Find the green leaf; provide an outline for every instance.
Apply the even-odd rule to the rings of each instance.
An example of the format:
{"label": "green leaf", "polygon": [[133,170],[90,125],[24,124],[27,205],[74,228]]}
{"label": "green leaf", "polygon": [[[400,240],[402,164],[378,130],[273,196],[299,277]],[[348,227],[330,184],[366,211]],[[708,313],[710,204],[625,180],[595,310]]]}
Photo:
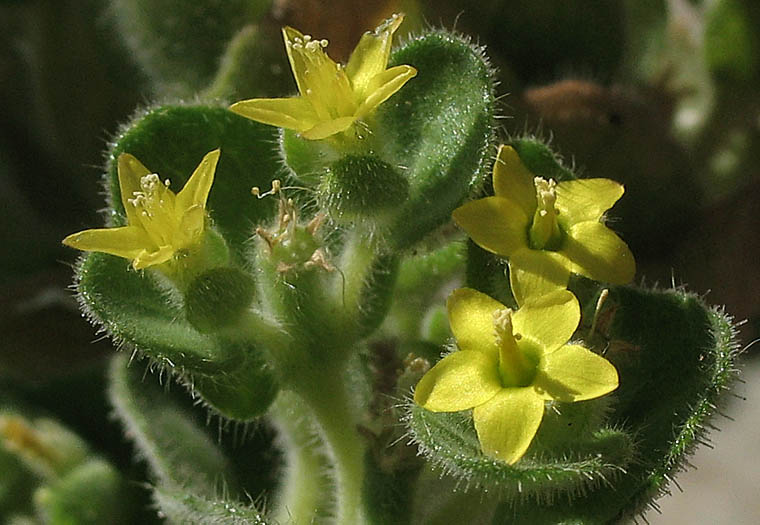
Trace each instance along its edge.
{"label": "green leaf", "polygon": [[569,169],[563,165],[562,160],[552,149],[541,140],[533,136],[524,136],[512,140],[508,143],[515,148],[521,160],[531,173],[537,176],[549,179],[550,177],[558,182],[577,179],[576,175]]}
{"label": "green leaf", "polygon": [[62,477],[47,485],[41,487],[35,492],[34,499],[38,514],[43,518],[45,523],[59,524],[96,525],[106,523],[116,524],[127,523],[121,484],[121,475],[108,463],[100,459],[90,459]]}
{"label": "green leaf", "polygon": [[211,497],[215,496],[220,487],[235,483],[230,476],[230,464],[206,433],[196,427],[192,420],[166,393],[161,391],[153,381],[144,381],[143,365],[130,363],[127,355],[118,355],[111,361],[109,397],[119,419],[125,427],[125,433],[134,443],[139,455],[146,461],[154,479],[159,486],[181,486],[186,492]]}
{"label": "green leaf", "polygon": [[402,167],[401,171],[409,182],[409,197],[392,227],[392,241],[397,248],[407,247],[417,242],[433,229],[448,221],[451,213],[485,177],[494,137],[494,85],[493,72],[483,50],[459,36],[443,31],[436,31],[424,35],[405,44],[391,55],[389,67],[408,63],[419,71],[401,90],[378,108],[376,116],[379,125],[376,132],[386,143],[385,158]]}
{"label": "green leaf", "polygon": [[444,305],[442,299],[463,271],[465,264],[465,243],[460,240],[454,240],[432,251],[405,258],[400,265],[398,278],[393,295],[393,301],[385,324],[394,336],[413,341],[420,338],[437,343],[451,336],[446,319],[444,326],[438,323],[439,311]]}
{"label": "green leaf", "polygon": [[[453,475],[469,486],[476,486],[482,490],[495,491],[507,500],[549,501],[555,498],[565,502],[564,494],[577,495],[595,486],[606,482],[622,473],[633,456],[633,443],[631,437],[625,432],[609,428],[596,429],[574,442],[553,450],[532,446],[525,457],[513,465],[489,458],[482,453],[469,413],[463,412],[445,413],[434,413],[412,403],[406,420],[412,436],[431,463],[447,474]],[[540,440],[545,428],[541,427],[536,440]]]}
{"label": "green leaf", "polygon": [[101,253],[90,253],[78,268],[78,289],[82,305],[91,321],[101,326],[118,343],[124,343],[164,366],[179,367],[183,370],[208,374],[216,374],[236,368],[243,359],[243,353],[249,350],[238,343],[231,343],[217,336],[199,333],[186,319],[180,304],[171,301],[155,280],[131,269],[130,262],[124,259]]}
{"label": "green leaf", "polygon": [[167,487],[158,487],[154,492],[154,499],[161,512],[170,524],[197,525],[266,525],[267,521],[263,518],[262,514],[251,505],[244,504],[222,498],[216,499],[190,493],[180,488],[169,486]]}
{"label": "green leaf", "polygon": [[281,168],[272,144],[276,136],[275,129],[238,116],[221,107],[207,106],[160,106],[149,110],[138,116],[122,130],[112,147],[108,157],[107,185],[111,207],[115,211],[110,220],[117,225],[124,225],[125,217],[119,188],[116,158],[123,152],[132,154],[150,170],[160,175],[161,179],[171,179],[173,189],[180,190],[205,154],[217,148],[221,148],[221,154],[212,188],[209,195],[207,208],[217,227],[234,250],[241,252],[252,233],[251,227],[271,217],[273,213],[273,200],[260,201],[249,195],[252,186],[269,187]]}
{"label": "green leaf", "polygon": [[279,390],[279,386],[269,365],[262,359],[255,356],[249,356],[247,361],[240,364],[234,372],[211,377],[205,377],[201,375],[193,376],[188,382],[188,386],[195,392],[199,393],[205,403],[226,418],[238,421],[248,421],[264,414],[274,400]]}
{"label": "green leaf", "polygon": [[[273,132],[270,128],[237,116],[221,108],[202,106],[166,106],[153,109],[134,120],[120,135],[109,156],[110,164],[106,180],[112,207],[110,223],[122,226],[126,221],[120,193],[115,159],[123,152],[131,153],[150,169],[171,180],[178,188],[183,186],[199,161],[209,151],[221,146],[222,152],[208,202],[209,212],[217,230],[223,234],[237,260],[242,259],[253,225],[265,222],[273,214],[273,202],[256,199],[249,194],[252,186],[267,187],[279,167],[272,150]],[[125,343],[161,364],[183,371],[211,375],[234,372],[243,363],[263,362],[258,350],[246,344],[229,340],[223,333],[201,333],[187,321],[182,302],[150,275],[133,271],[127,260],[99,253],[92,253],[84,258],[78,269],[78,289],[82,306],[92,321],[101,326],[119,343]],[[269,372],[258,366],[246,377],[236,377],[233,381],[273,383]],[[214,383],[224,389],[224,380],[220,379]]]}
{"label": "green leaf", "polygon": [[253,507],[220,494],[234,493],[235,483],[231,473],[231,465],[205,432],[197,427],[187,413],[153,383],[143,380],[142,366],[129,366],[127,356],[115,356],[110,369],[110,398],[118,417],[125,427],[125,434],[133,440],[140,456],[146,460],[155,482],[153,498],[159,511],[172,523],[231,524],[265,523],[261,514]]}
{"label": "green leaf", "polygon": [[242,27],[229,42],[224,53],[219,60],[219,68],[212,82],[202,94],[204,98],[219,98],[231,101],[254,97],[277,97],[294,92],[296,87],[291,74],[286,54],[283,48],[280,27],[269,23],[256,25],[252,24]]}
{"label": "green leaf", "polygon": [[179,95],[187,95],[204,88],[213,77],[228,43],[241,28],[250,23],[258,21],[268,10],[272,0],[255,0],[201,1],[188,4],[180,0],[111,0],[111,5],[119,31],[140,65],[161,91],[169,91]]}
{"label": "green leaf", "polygon": [[668,492],[669,481],[684,468],[686,457],[699,444],[705,442],[705,424],[716,411],[720,396],[736,376],[735,361],[739,349],[731,318],[720,310],[707,307],[697,296],[678,290],[646,290],[629,287],[610,288],[606,318],[613,320],[603,324],[602,331],[610,341],[607,357],[619,370],[620,386],[616,393],[617,401],[607,423],[625,427],[636,436],[637,458],[627,469],[627,474],[569,502],[559,501],[538,506],[525,502],[505,503],[496,514],[495,524],[520,523],[564,523],[593,524],[610,522],[644,512],[654,499]]}

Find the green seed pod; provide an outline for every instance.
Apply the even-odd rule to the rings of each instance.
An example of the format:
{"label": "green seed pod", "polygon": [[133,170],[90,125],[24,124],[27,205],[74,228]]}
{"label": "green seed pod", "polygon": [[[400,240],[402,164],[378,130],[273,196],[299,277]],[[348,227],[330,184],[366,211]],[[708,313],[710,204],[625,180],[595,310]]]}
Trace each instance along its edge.
{"label": "green seed pod", "polygon": [[250,276],[235,268],[225,267],[219,267],[206,271],[201,274],[190,283],[185,296],[185,310],[188,321],[199,331],[207,333],[217,331],[231,326],[238,322],[253,300],[255,291],[255,283]]}
{"label": "green seed pod", "polygon": [[318,187],[318,195],[324,206],[336,220],[353,220],[365,218],[381,219],[402,203],[408,197],[409,183],[399,172],[387,163],[374,156],[366,155],[347,155],[331,164]]}
{"label": "green seed pod", "polygon": [[271,245],[271,259],[277,264],[289,267],[302,265],[309,261],[316,250],[320,248],[320,244],[313,234],[303,227],[295,227],[289,234],[278,237],[278,242]]}

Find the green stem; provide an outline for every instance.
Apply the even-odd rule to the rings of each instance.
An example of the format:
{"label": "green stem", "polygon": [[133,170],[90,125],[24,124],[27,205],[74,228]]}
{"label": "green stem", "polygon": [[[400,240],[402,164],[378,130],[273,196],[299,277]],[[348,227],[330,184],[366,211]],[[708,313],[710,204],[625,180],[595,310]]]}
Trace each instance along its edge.
{"label": "green stem", "polygon": [[290,523],[297,525],[312,523],[325,498],[323,493],[326,485],[322,458],[319,452],[319,442],[312,425],[311,416],[301,400],[291,392],[282,391],[270,410],[270,417],[278,432],[285,457],[285,467],[281,491],[272,515],[276,523]]}
{"label": "green stem", "polygon": [[378,256],[378,244],[374,236],[362,229],[357,229],[350,232],[338,264],[339,272],[334,281],[332,293],[333,297],[333,303],[343,305],[342,311],[347,328],[351,327],[353,318],[358,313],[368,276]]}
{"label": "green stem", "polygon": [[365,443],[357,428],[357,421],[343,375],[332,368],[325,370],[315,370],[309,381],[305,381],[300,384],[299,393],[312,410],[333,467],[333,474],[335,487],[336,513],[335,524],[340,525],[360,525],[367,523],[362,504],[362,494],[365,472]]}

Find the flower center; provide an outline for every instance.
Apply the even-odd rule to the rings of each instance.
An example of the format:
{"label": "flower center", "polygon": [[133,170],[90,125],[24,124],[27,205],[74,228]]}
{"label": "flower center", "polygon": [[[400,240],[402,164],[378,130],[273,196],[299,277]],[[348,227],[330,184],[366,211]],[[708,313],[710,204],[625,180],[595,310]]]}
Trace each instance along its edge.
{"label": "flower center", "polygon": [[540,177],[534,177],[534,183],[536,194],[537,206],[529,232],[530,247],[539,250],[557,250],[561,242],[562,234],[557,221],[558,211],[555,206],[556,200],[556,182],[552,179],[547,180]]}
{"label": "flower center", "polygon": [[169,178],[162,182],[157,174],[147,174],[140,179],[140,190],[133,192],[133,198],[128,199],[128,203],[135,207],[145,230],[149,237],[159,246],[165,246],[171,244],[173,234],[178,230],[179,226],[175,213],[174,206],[175,195],[169,190],[170,183]]}
{"label": "flower center", "polygon": [[329,120],[343,116],[352,115],[356,108],[353,99],[348,80],[340,65],[331,60],[325,52],[329,42],[325,39],[314,39],[310,34],[300,36],[293,36],[291,40],[286,40],[286,45],[298,59],[294,67],[298,67],[299,87],[302,95],[310,101],[313,108],[321,120]]}
{"label": "flower center", "polygon": [[496,341],[499,352],[499,370],[503,386],[510,387],[527,386],[532,382],[536,369],[536,364],[520,349],[518,341],[522,338],[520,334],[514,334],[512,319],[513,309],[506,308],[493,311],[493,323]]}

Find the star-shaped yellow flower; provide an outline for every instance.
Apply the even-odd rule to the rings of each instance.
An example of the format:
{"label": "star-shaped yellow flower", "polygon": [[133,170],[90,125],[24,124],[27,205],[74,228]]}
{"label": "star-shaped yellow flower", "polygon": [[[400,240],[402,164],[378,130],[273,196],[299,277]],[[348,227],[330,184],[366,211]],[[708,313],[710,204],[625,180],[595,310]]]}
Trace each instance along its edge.
{"label": "star-shaped yellow flower", "polygon": [[201,242],[204,233],[206,216],[205,209],[207,199],[213,180],[220,153],[218,149],[206,154],[181,191],[175,195],[169,188],[169,180],[161,181],[158,175],[150,171],[134,156],[124,153],[118,157],[118,175],[122,202],[126,213],[128,226],[87,230],[70,235],[63,240],[64,244],[80,250],[103,252],[130,259],[136,270],[168,262],[178,252],[191,248]]}
{"label": "star-shaped yellow flower", "polygon": [[500,147],[493,175],[494,196],[466,203],[453,212],[453,218],[478,245],[489,251],[509,258],[511,284],[517,303],[521,304],[526,298],[566,287],[571,272],[599,281],[615,284],[629,283],[635,274],[635,260],[627,245],[601,221],[602,216],[624,193],[624,187],[613,180],[598,178],[557,182],[536,177],[526,168],[513,148],[504,145]]}
{"label": "star-shaped yellow flower", "polygon": [[404,19],[402,15],[394,15],[373,31],[365,33],[351,55],[345,67],[333,61],[325,52],[327,40],[316,40],[290,27],[282,28],[287,54],[301,96],[291,98],[257,99],[246,100],[231,105],[230,110],[250,119],[299,132],[303,138],[314,140],[323,139],[347,130],[358,120],[363,118],[400,89],[405,83],[416,75],[416,69],[408,65],[402,65],[386,69],[390,52],[392,36]]}
{"label": "star-shaped yellow flower", "polygon": [[596,398],[615,390],[618,385],[618,375],[614,366],[602,357],[579,345],[567,344],[580,322],[580,309],[576,297],[565,289],[527,300],[516,313],[485,294],[466,288],[454,291],[447,302],[450,325],[460,350],[449,354],[424,375],[416,387],[414,401],[432,412],[450,412],[472,409],[475,428],[483,451],[486,455],[513,464],[525,454],[543,419],[545,401],[574,402]]}

